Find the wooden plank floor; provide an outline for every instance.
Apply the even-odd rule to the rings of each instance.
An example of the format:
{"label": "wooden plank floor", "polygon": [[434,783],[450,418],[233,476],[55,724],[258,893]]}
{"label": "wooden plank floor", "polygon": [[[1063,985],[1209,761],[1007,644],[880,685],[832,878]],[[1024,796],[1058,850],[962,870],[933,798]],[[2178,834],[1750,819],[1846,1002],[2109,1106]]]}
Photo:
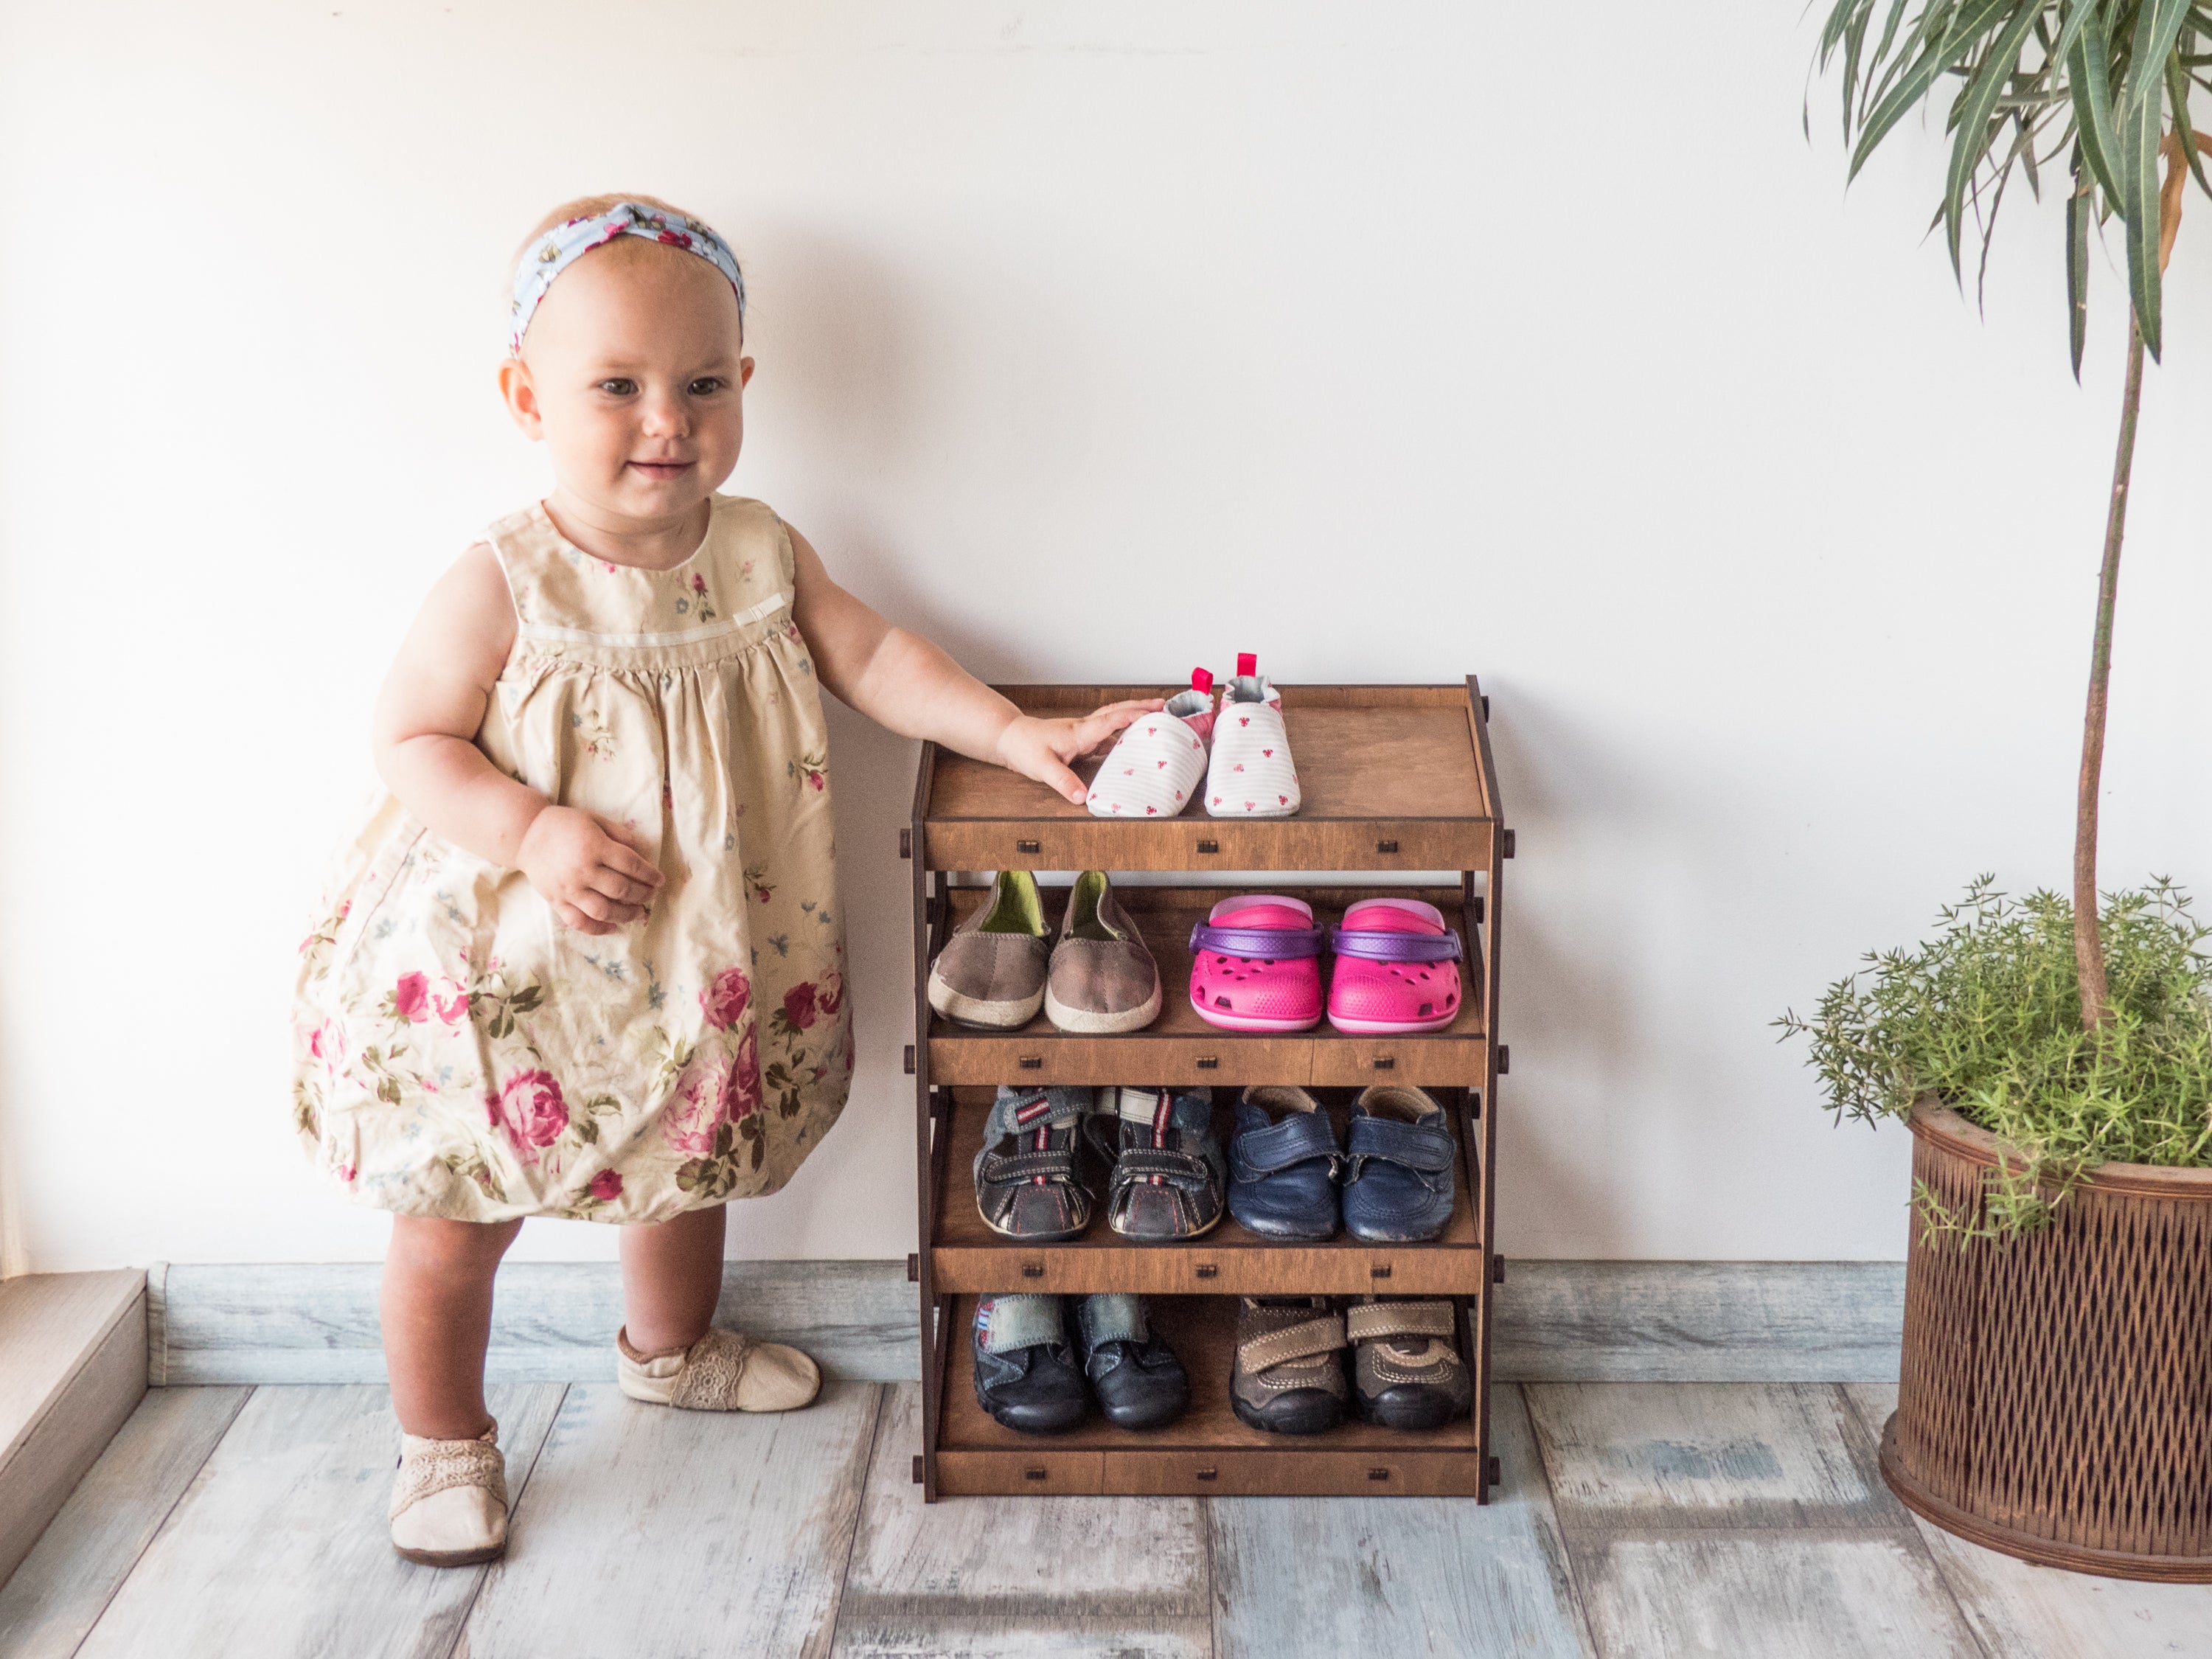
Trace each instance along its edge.
{"label": "wooden plank floor", "polygon": [[493,1391],[515,1498],[510,1554],[495,1567],[442,1572],[400,1562],[386,1547],[384,1503],[397,1443],[383,1390],[364,1386],[155,1389],[0,1593],[0,1653],[51,1659],[220,1655],[228,1659],[365,1655],[456,1659],[796,1655],[847,1659],[936,1655],[1169,1659],[1350,1659],[1352,1655],[1717,1656],[1719,1659],[2133,1659],[2154,1654],[2212,1659],[2212,1589],[2133,1584],[2037,1569],[1952,1540],[1904,1511],[1878,1480],[1873,1453],[1895,1390],[1872,1384],[1543,1383],[1498,1389],[1493,1413],[1505,1481],[1489,1506],[1455,1499],[962,1499],[924,1507],[908,1474],[920,1418],[915,1385],[833,1382],[817,1408],[787,1418],[712,1418],[635,1405],[605,1384],[504,1385]]}

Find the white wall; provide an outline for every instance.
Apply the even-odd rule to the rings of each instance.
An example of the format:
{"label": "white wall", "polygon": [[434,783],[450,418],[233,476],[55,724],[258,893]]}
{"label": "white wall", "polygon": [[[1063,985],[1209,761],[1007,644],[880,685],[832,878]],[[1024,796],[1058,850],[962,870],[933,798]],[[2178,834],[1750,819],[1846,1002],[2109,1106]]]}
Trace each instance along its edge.
{"label": "white wall", "polygon": [[[0,11],[0,1160],[24,1265],[374,1257],[386,1226],[312,1183],[287,1127],[285,1009],[295,945],[327,850],[369,781],[362,731],[373,687],[422,590],[481,524],[540,493],[546,475],[493,399],[507,252],[544,207],[586,190],[646,189],[696,208],[740,246],[757,301],[750,444],[734,482],[804,526],[846,583],[991,677],[1167,678],[1249,647],[1285,680],[1485,678],[1520,859],[1509,868],[1501,1242],[1522,1255],[1843,1258],[1902,1254],[1906,1139],[1828,1128],[1809,1076],[1765,1024],[1874,946],[1907,939],[1978,869],[2020,884],[2061,882],[2121,345],[2118,282],[2100,266],[2085,389],[2065,370],[2057,215],[2016,198],[1981,321],[1922,232],[1941,169],[1933,136],[1906,137],[1846,198],[1825,87],[1809,147],[1798,125],[1812,21],[1773,1],[1647,5],[890,0],[86,4]],[[2167,359],[2148,389],[2116,671],[2106,872],[2212,879],[2211,696],[2199,664],[2212,577],[2190,489],[2212,435],[2212,205],[2196,201],[2175,261]],[[864,1064],[846,1121],[785,1195],[736,1208],[736,1251],[892,1256],[912,1240],[904,886],[892,834],[911,784],[909,747],[840,718],[835,757]],[[538,1223],[520,1249],[545,1258],[607,1254],[606,1230]]]}

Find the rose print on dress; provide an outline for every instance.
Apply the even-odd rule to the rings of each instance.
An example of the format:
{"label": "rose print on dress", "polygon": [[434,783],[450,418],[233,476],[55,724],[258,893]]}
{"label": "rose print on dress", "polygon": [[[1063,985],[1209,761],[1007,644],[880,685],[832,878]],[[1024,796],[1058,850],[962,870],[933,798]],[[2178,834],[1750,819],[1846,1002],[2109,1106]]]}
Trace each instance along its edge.
{"label": "rose print on dress", "polygon": [[769,902],[775,890],[775,884],[767,879],[767,866],[763,865],[747,866],[743,872],[743,878],[749,897],[752,898],[763,904]]}
{"label": "rose print on dress", "polygon": [[[704,577],[695,572],[690,578],[690,585],[692,592],[691,610],[694,616],[702,622],[715,620],[719,613],[712,606]],[[678,605],[679,611],[684,607],[680,600]]]}
{"label": "rose print on dress", "polygon": [[551,1146],[569,1126],[570,1114],[559,1082],[548,1071],[532,1067],[511,1075],[497,1093],[486,1095],[486,1107],[492,1125],[502,1131],[519,1160],[526,1165],[536,1164],[542,1150]]}
{"label": "rose print on dress", "polygon": [[729,1055],[717,1048],[700,1050],[684,1073],[659,1117],[663,1136],[672,1147],[697,1157],[714,1152],[717,1133],[725,1121],[725,1102],[735,1068]]}
{"label": "rose print on dress", "polygon": [[817,988],[811,983],[803,982],[787,991],[781,1012],[783,1024],[793,1032],[801,1032],[811,1028],[818,1016]]}
{"label": "rose print on dress", "polygon": [[750,993],[750,981],[742,969],[732,967],[718,974],[709,988],[700,994],[701,1005],[708,1024],[725,1030],[735,1029],[749,1006]]}
{"label": "rose print on dress", "polygon": [[726,1086],[725,1101],[726,1115],[732,1121],[742,1120],[757,1112],[762,1102],[762,1083],[757,1027],[749,1027],[739,1042]]}
{"label": "rose print on dress", "polygon": [[823,1036],[826,1045],[817,1050],[808,1036],[822,1020],[834,1021],[842,1006],[843,988],[842,973],[831,967],[817,981],[799,982],[787,991],[781,1005],[769,1016],[770,1036],[782,1046],[782,1054],[769,1065],[764,1074],[764,1089],[776,1097],[779,1116],[793,1117],[801,1110],[805,1092],[829,1077],[832,1065],[842,1058],[842,1026],[834,1024]]}
{"label": "rose print on dress", "polygon": [[390,1000],[390,1016],[402,1021],[419,1024],[429,1018],[428,981],[426,975],[419,971],[401,975],[396,984]]}
{"label": "rose print on dress", "polygon": [[787,775],[816,793],[826,789],[827,751],[817,750],[803,754],[787,764]]}
{"label": "rose print on dress", "polygon": [[581,1194],[575,1196],[564,1212],[574,1218],[592,1218],[596,1212],[621,1196],[625,1180],[620,1171],[605,1168],[591,1177]]}
{"label": "rose print on dress", "polygon": [[676,1171],[678,1188],[709,1200],[732,1189],[744,1170],[759,1170],[765,1158],[766,1142],[760,1110],[763,1095],[756,1027],[748,1025],[732,1055],[714,1052],[696,1061],[686,1073],[661,1118],[665,1135],[678,1149],[696,1154]]}

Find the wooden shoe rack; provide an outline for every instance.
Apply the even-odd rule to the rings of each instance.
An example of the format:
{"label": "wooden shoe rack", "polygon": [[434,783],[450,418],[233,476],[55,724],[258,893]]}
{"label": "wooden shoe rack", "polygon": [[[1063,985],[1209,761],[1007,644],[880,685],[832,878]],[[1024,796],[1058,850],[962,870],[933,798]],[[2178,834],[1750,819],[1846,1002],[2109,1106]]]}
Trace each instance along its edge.
{"label": "wooden shoe rack", "polygon": [[[914,1467],[927,1498],[965,1494],[1466,1495],[1485,1499],[1496,1474],[1490,1428],[1491,1285],[1504,1273],[1492,1245],[1496,1081],[1508,1058],[1497,1040],[1500,865],[1513,851],[1498,800],[1483,696],[1473,676],[1462,685],[1282,686],[1283,711],[1304,796],[1301,812],[1287,820],[1212,819],[1195,805],[1176,817],[1102,820],[1014,774],[924,744],[903,853],[913,860],[915,1042],[907,1052],[916,1089],[920,1247],[908,1268],[920,1285],[924,1443]],[[1080,1239],[1039,1245],[999,1237],[977,1215],[969,1169],[998,1085],[1212,1085],[1224,1150],[1239,1089],[1263,1082],[1311,1087],[1342,1127],[1358,1089],[1376,1082],[1416,1085],[1448,1106],[1462,1153],[1458,1200],[1447,1233],[1430,1243],[1378,1247],[1348,1237],[1291,1246],[1261,1240],[1225,1217],[1204,1237],[1166,1246],[1124,1240],[1097,1217]],[[1462,926],[1465,995],[1459,1018],[1445,1031],[1407,1036],[1349,1036],[1326,1024],[1292,1036],[1233,1034],[1200,1022],[1188,1004],[1189,930],[1218,896],[1282,886],[1307,897],[1325,927],[1353,900],[1380,891],[1428,899]],[[927,969],[955,925],[988,890],[952,878],[1002,869],[1107,870],[1158,963],[1164,1012],[1148,1029],[1127,1036],[1069,1036],[1039,1018],[1015,1033],[977,1032],[936,1017],[926,1003]],[[1233,1415],[1227,1390],[1240,1295],[1449,1296],[1461,1313],[1460,1346],[1474,1383],[1472,1415],[1442,1430],[1417,1434],[1350,1422],[1321,1436],[1279,1437],[1249,1428]],[[1073,1434],[1035,1437],[1001,1428],[975,1401],[969,1334],[979,1295],[1024,1291],[1078,1294],[1139,1291],[1190,1376],[1194,1401],[1182,1419],[1152,1434],[1118,1431],[1096,1415]],[[1100,684],[1000,687],[1025,712],[1070,715],[1155,689]],[[1455,886],[1407,886],[1391,879],[1397,872],[1456,873]],[[1189,872],[1193,885],[1157,885],[1158,872]],[[1056,933],[1060,903],[1048,896],[1047,925]]]}

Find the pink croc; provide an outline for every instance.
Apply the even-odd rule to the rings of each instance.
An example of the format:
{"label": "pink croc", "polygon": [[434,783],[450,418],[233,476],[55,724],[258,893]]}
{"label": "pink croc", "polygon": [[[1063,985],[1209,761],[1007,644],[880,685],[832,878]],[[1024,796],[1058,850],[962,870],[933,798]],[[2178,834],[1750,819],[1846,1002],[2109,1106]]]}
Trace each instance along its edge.
{"label": "pink croc", "polygon": [[1462,1001],[1461,939],[1436,907],[1419,901],[1389,897],[1367,900],[1351,907],[1330,939],[1335,957],[1328,995],[1328,1020],[1339,1030],[1361,1034],[1399,1034],[1431,1031],[1449,1026],[1459,1013]]}
{"label": "pink croc", "polygon": [[1277,1032],[1304,1030],[1317,1024],[1322,1007],[1319,961],[1322,934],[1314,925],[1311,907],[1299,899],[1280,896],[1241,896],[1223,900],[1212,908],[1207,921],[1193,928],[1190,1000],[1201,1019],[1231,1030]]}

